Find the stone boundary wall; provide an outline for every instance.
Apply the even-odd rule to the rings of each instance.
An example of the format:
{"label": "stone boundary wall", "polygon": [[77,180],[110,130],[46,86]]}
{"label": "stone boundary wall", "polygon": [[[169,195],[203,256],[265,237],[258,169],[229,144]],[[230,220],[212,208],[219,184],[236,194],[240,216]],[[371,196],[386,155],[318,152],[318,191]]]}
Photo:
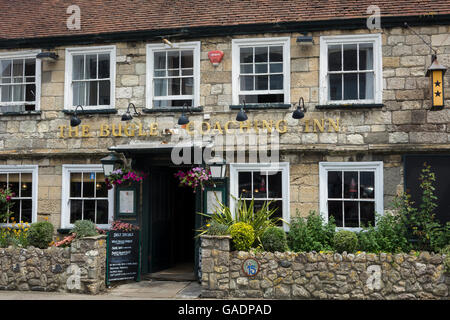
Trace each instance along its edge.
{"label": "stone boundary wall", "polygon": [[96,294],[105,290],[106,262],[106,236],[98,236],[73,240],[71,247],[64,248],[52,247],[45,249],[41,249],[33,247],[23,248],[0,248],[0,290],[41,291],[53,291],[79,293]]}
{"label": "stone boundary wall", "polygon": [[[378,254],[362,253],[357,254],[321,253],[266,252],[256,253],[239,251],[230,253],[230,237],[202,236],[202,297],[215,298],[256,298],[279,299],[401,299],[440,299],[449,300],[450,274],[444,272],[443,255],[422,252],[418,254],[396,254],[382,253]],[[254,258],[260,263],[260,271],[253,277],[246,276],[241,267],[246,258]]]}

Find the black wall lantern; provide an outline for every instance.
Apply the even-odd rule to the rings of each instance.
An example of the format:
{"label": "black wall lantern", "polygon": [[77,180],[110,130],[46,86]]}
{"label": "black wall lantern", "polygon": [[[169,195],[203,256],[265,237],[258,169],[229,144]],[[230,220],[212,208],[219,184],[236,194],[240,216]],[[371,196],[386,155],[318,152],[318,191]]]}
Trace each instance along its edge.
{"label": "black wall lantern", "polygon": [[57,60],[58,59],[58,55],[56,53],[52,52],[40,52],[42,53],[38,53],[36,56],[37,59],[40,59],[44,61],[48,61],[53,62]]}
{"label": "black wall lantern", "polygon": [[292,117],[295,119],[300,119],[304,118],[304,114],[307,111],[305,106],[304,105],[304,101],[302,97],[300,97],[298,105],[296,110],[293,112]]}
{"label": "black wall lantern", "polygon": [[216,156],[216,157],[211,158],[207,163],[209,166],[211,173],[212,178],[217,179],[222,178],[222,180],[225,176],[226,170],[226,163],[224,159]]}
{"label": "black wall lantern", "polygon": [[121,120],[124,121],[128,121],[133,119],[130,112],[130,106],[132,106],[134,110],[134,114],[135,116],[139,116],[140,114],[141,113],[137,112],[135,105],[133,103],[129,103],[126,113],[123,114]]}
{"label": "black wall lantern", "polygon": [[242,122],[247,120],[248,118],[248,116],[246,114],[244,109],[246,106],[245,100],[243,100],[243,106],[241,106],[241,108],[236,117],[236,121]]}
{"label": "black wall lantern", "polygon": [[110,153],[109,155],[105,157],[100,160],[102,164],[104,173],[105,176],[109,176],[116,168],[118,166],[123,163],[121,159],[117,157],[114,153]]}
{"label": "black wall lantern", "polygon": [[428,78],[429,76],[431,80],[432,92],[432,109],[442,109],[444,106],[444,75],[447,69],[447,68],[439,64],[437,60],[437,57],[434,53],[432,56],[432,64],[428,69],[426,75]]}
{"label": "black wall lantern", "polygon": [[178,120],[178,125],[186,125],[190,122],[188,117],[186,116],[185,111],[185,107],[191,114],[192,112],[189,106],[188,107],[186,103],[184,103],[182,109],[182,113],[179,119]]}
{"label": "black wall lantern", "polygon": [[73,116],[71,117],[70,124],[71,127],[75,127],[79,125],[81,122],[82,121],[78,118],[77,113],[78,108],[81,108],[83,112],[84,111],[83,107],[81,105],[77,105],[74,112]]}

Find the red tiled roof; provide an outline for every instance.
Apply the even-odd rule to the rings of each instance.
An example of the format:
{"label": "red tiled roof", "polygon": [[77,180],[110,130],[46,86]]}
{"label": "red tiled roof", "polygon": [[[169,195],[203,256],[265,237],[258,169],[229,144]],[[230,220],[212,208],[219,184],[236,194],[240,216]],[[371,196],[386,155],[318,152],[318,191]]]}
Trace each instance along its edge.
{"label": "red tiled roof", "polygon": [[[97,34],[119,32],[214,26],[235,26],[241,24],[318,21],[342,18],[344,19],[368,17],[367,9],[371,4],[380,6],[382,16],[410,16],[450,14],[450,0],[296,0],[221,0],[217,1],[205,0],[44,0],[0,0],[0,39],[15,39]],[[68,30],[66,22],[69,15],[65,12],[70,5],[78,5],[81,10],[81,30]]]}

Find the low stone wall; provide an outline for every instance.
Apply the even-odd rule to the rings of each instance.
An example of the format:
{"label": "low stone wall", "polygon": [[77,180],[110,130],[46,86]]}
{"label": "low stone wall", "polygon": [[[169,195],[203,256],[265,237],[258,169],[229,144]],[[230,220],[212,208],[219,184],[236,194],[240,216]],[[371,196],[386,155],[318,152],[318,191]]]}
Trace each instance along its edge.
{"label": "low stone wall", "polygon": [[[257,298],[280,299],[444,299],[449,300],[450,276],[444,272],[443,255],[422,252],[418,254],[377,254],[361,253],[357,254],[319,253],[278,253],[263,252],[259,253],[239,252],[230,252],[230,237],[203,236],[202,241],[202,297],[219,298]],[[242,268],[244,261],[249,258],[257,259],[260,271],[254,276],[246,276]]]}
{"label": "low stone wall", "polygon": [[0,290],[43,291],[53,291],[97,294],[105,289],[106,235],[73,240],[71,247],[63,248],[51,247],[47,249],[41,249],[33,247],[23,248],[0,248]]}

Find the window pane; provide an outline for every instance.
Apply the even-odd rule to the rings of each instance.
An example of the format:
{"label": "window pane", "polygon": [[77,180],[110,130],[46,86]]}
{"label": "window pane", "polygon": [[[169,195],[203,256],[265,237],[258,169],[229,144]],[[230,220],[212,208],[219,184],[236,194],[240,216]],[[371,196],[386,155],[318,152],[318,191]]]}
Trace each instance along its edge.
{"label": "window pane", "polygon": [[240,79],[240,90],[254,90],[254,77],[252,76],[241,76]]}
{"label": "window pane", "polygon": [[373,99],[374,97],[374,75],[373,71],[368,73],[360,73],[359,76],[359,98],[362,99]]}
{"label": "window pane", "polygon": [[24,74],[24,60],[22,59],[16,59],[14,60],[13,61],[13,76],[18,77],[16,76],[22,77]]}
{"label": "window pane", "polygon": [[184,68],[193,68],[193,51],[182,51],[181,54],[181,67]]}
{"label": "window pane", "polygon": [[108,222],[108,201],[106,200],[98,200],[97,203],[97,224],[107,224]]}
{"label": "window pane", "polygon": [[21,219],[21,221],[31,223],[32,219],[32,200],[30,199],[23,199],[25,200],[21,200],[22,204]]}
{"label": "window pane", "polygon": [[345,219],[344,223],[344,227],[359,227],[358,208],[358,202],[356,201],[345,201],[344,204],[344,211],[345,209],[344,215],[344,219]]}
{"label": "window pane", "polygon": [[256,87],[255,90],[267,90],[268,88],[268,76],[256,76],[256,84],[255,82]]}
{"label": "window pane", "polygon": [[166,70],[155,70],[154,72],[154,76],[157,77],[165,77],[166,75]]}
{"label": "window pane", "polygon": [[89,220],[95,223],[95,208],[96,204],[94,203],[97,201],[93,200],[84,200],[84,211],[83,220]]}
{"label": "window pane", "polygon": [[357,70],[357,44],[344,44],[343,48],[344,50],[344,71]]}
{"label": "window pane", "polygon": [[358,88],[357,81],[358,75],[353,73],[349,74],[344,74],[344,100],[351,100],[358,99]]}
{"label": "window pane", "polygon": [[35,84],[29,84],[24,87],[26,88],[25,95],[25,101],[30,102],[32,102],[36,100],[35,95],[36,90],[35,88]]}
{"label": "window pane", "polygon": [[266,64],[255,64],[255,73],[267,73],[268,67],[268,65]]}
{"label": "window pane", "polygon": [[22,173],[21,176],[21,197],[32,197],[32,174],[30,173]]}
{"label": "window pane", "polygon": [[14,85],[12,86],[13,94],[13,100],[14,102],[18,102],[25,101],[25,85]]}
{"label": "window pane", "polygon": [[271,198],[282,198],[283,191],[282,188],[282,172],[280,171],[275,172],[271,171],[273,172],[268,172],[268,184],[269,192],[268,197]]}
{"label": "window pane", "polygon": [[80,80],[84,79],[84,55],[74,55],[73,58],[73,62],[72,79],[75,80]]}
{"label": "window pane", "polygon": [[248,94],[250,95],[239,95],[239,101],[245,100],[247,104],[248,103],[283,103],[284,101],[284,94],[251,94],[253,95]]}
{"label": "window pane", "polygon": [[19,191],[19,174],[16,173],[12,174],[13,173],[9,174],[9,188],[15,195],[15,197],[19,197],[20,196]]}
{"label": "window pane", "polygon": [[86,93],[86,83],[84,82],[77,82],[73,83],[73,104],[74,106],[81,105],[86,105],[85,95]]}
{"label": "window pane", "polygon": [[166,69],[166,52],[155,52],[154,55],[154,68],[155,70],[160,69]]}
{"label": "window pane", "polygon": [[368,202],[360,202],[360,215],[361,227],[364,226],[368,226],[369,224],[373,226],[375,225],[375,215],[374,202]]}
{"label": "window pane", "polygon": [[1,86],[1,101],[4,102],[11,102],[12,100],[12,86],[8,86],[10,85],[6,86]]}
{"label": "window pane", "polygon": [[86,55],[86,72],[85,70],[86,79],[96,79],[97,77],[97,55],[95,54],[93,55]]}
{"label": "window pane", "polygon": [[173,70],[168,70],[168,76],[176,76],[176,77],[180,76],[180,69],[175,69]]}
{"label": "window pane", "polygon": [[0,189],[4,189],[3,190],[7,188],[7,175],[5,174],[0,174]]}
{"label": "window pane", "polygon": [[252,198],[252,189],[251,176],[251,172],[239,172],[238,175],[238,188],[239,192],[238,197],[247,198]]}
{"label": "window pane", "polygon": [[182,69],[182,75],[185,76],[193,75],[193,69]]}
{"label": "window pane", "polygon": [[262,173],[258,171],[254,171],[253,174],[253,194],[254,198],[267,198],[267,182],[266,180],[267,178],[265,173],[261,174]]}
{"label": "window pane", "polygon": [[82,200],[70,200],[70,222],[72,225],[75,221],[83,219],[82,218]]}
{"label": "window pane", "polygon": [[110,80],[106,80],[102,81],[99,81],[99,104],[102,105],[110,105]]}
{"label": "window pane", "polygon": [[11,75],[11,60],[1,60],[0,64],[1,72],[1,76],[4,77],[10,77]]}
{"label": "window pane", "polygon": [[[271,217],[272,218],[282,218],[283,216],[283,203],[280,199],[280,201],[274,201],[270,202],[269,207],[269,209],[276,209],[276,210]],[[284,222],[280,221],[276,224],[279,226],[282,226]]]}
{"label": "window pane", "polygon": [[271,63],[270,66],[270,73],[279,73],[283,72],[283,64],[281,63]]}
{"label": "window pane", "polygon": [[241,48],[240,51],[240,63],[252,63],[253,61],[253,48]]}
{"label": "window pane", "polygon": [[168,51],[167,54],[167,60],[168,64],[167,69],[178,69],[179,67],[179,59],[180,59],[179,55],[179,51]]}
{"label": "window pane", "polygon": [[342,100],[342,75],[338,74],[330,74],[329,77],[329,94],[330,100]]}
{"label": "window pane", "polygon": [[328,201],[328,216],[330,217],[334,217],[335,221],[337,227],[343,227],[342,205],[342,202],[340,201]]}
{"label": "window pane", "polygon": [[268,60],[268,47],[255,47],[255,62],[267,62]]}
{"label": "window pane", "polygon": [[167,79],[155,79],[154,82],[154,95],[157,96],[167,96]]}
{"label": "window pane", "polygon": [[26,59],[25,62],[25,76],[35,76],[35,59]]}
{"label": "window pane", "polygon": [[360,198],[368,198],[373,199],[374,197],[374,172],[360,172]]}
{"label": "window pane", "polygon": [[168,79],[168,95],[180,95],[180,80],[182,79],[176,78],[172,79]]}
{"label": "window pane", "polygon": [[193,93],[193,78],[182,78],[182,95],[192,95]]}
{"label": "window pane", "polygon": [[12,220],[11,218],[14,218],[14,222],[20,222],[20,209],[21,201],[19,200],[14,200],[13,198],[12,206],[10,207],[10,211],[9,211],[11,214],[9,218],[9,221],[11,224]]}
{"label": "window pane", "polygon": [[283,61],[283,47],[281,46],[273,46],[269,48],[269,56],[270,62],[279,62]]}
{"label": "window pane", "polygon": [[108,190],[105,181],[105,177],[103,172],[97,172],[96,175],[96,197],[108,197]]}
{"label": "window pane", "polygon": [[87,95],[88,105],[94,106],[98,104],[97,102],[98,96],[98,91],[97,93],[98,87],[98,81],[91,81],[89,82],[88,83],[88,90]]}
{"label": "window pane", "polygon": [[342,64],[341,49],[341,45],[329,45],[328,48],[328,70],[331,71],[342,71],[342,67],[341,62]]}
{"label": "window pane", "polygon": [[241,74],[246,73],[251,73],[249,74],[253,73],[253,64],[241,64],[240,67],[240,72]]}
{"label": "window pane", "polygon": [[99,54],[98,57],[98,78],[100,79],[109,78],[110,76],[110,55],[108,54]]}
{"label": "window pane", "polygon": [[174,100],[153,100],[153,106],[156,107],[181,107],[185,104],[188,106],[192,106],[193,101],[192,100],[188,100],[182,99],[178,100],[172,99]]}
{"label": "window pane", "polygon": [[270,89],[273,90],[279,90],[283,89],[283,75],[271,75],[270,78]]}
{"label": "window pane", "polygon": [[71,173],[70,176],[70,197],[81,197],[81,184],[82,182],[81,173]]}
{"label": "window pane", "polygon": [[340,171],[329,171],[328,174],[328,198],[342,198],[342,172]]}
{"label": "window pane", "polygon": [[358,172],[354,172],[346,171],[348,172],[344,172],[344,198],[347,198],[354,199],[358,198]]}
{"label": "window pane", "polygon": [[94,186],[95,180],[95,172],[90,172],[92,173],[87,172],[85,173],[83,173],[83,197],[94,197],[94,190],[95,184]]}
{"label": "window pane", "polygon": [[373,44],[369,43],[363,43],[359,44],[359,69],[362,70],[372,70],[373,68]]}

